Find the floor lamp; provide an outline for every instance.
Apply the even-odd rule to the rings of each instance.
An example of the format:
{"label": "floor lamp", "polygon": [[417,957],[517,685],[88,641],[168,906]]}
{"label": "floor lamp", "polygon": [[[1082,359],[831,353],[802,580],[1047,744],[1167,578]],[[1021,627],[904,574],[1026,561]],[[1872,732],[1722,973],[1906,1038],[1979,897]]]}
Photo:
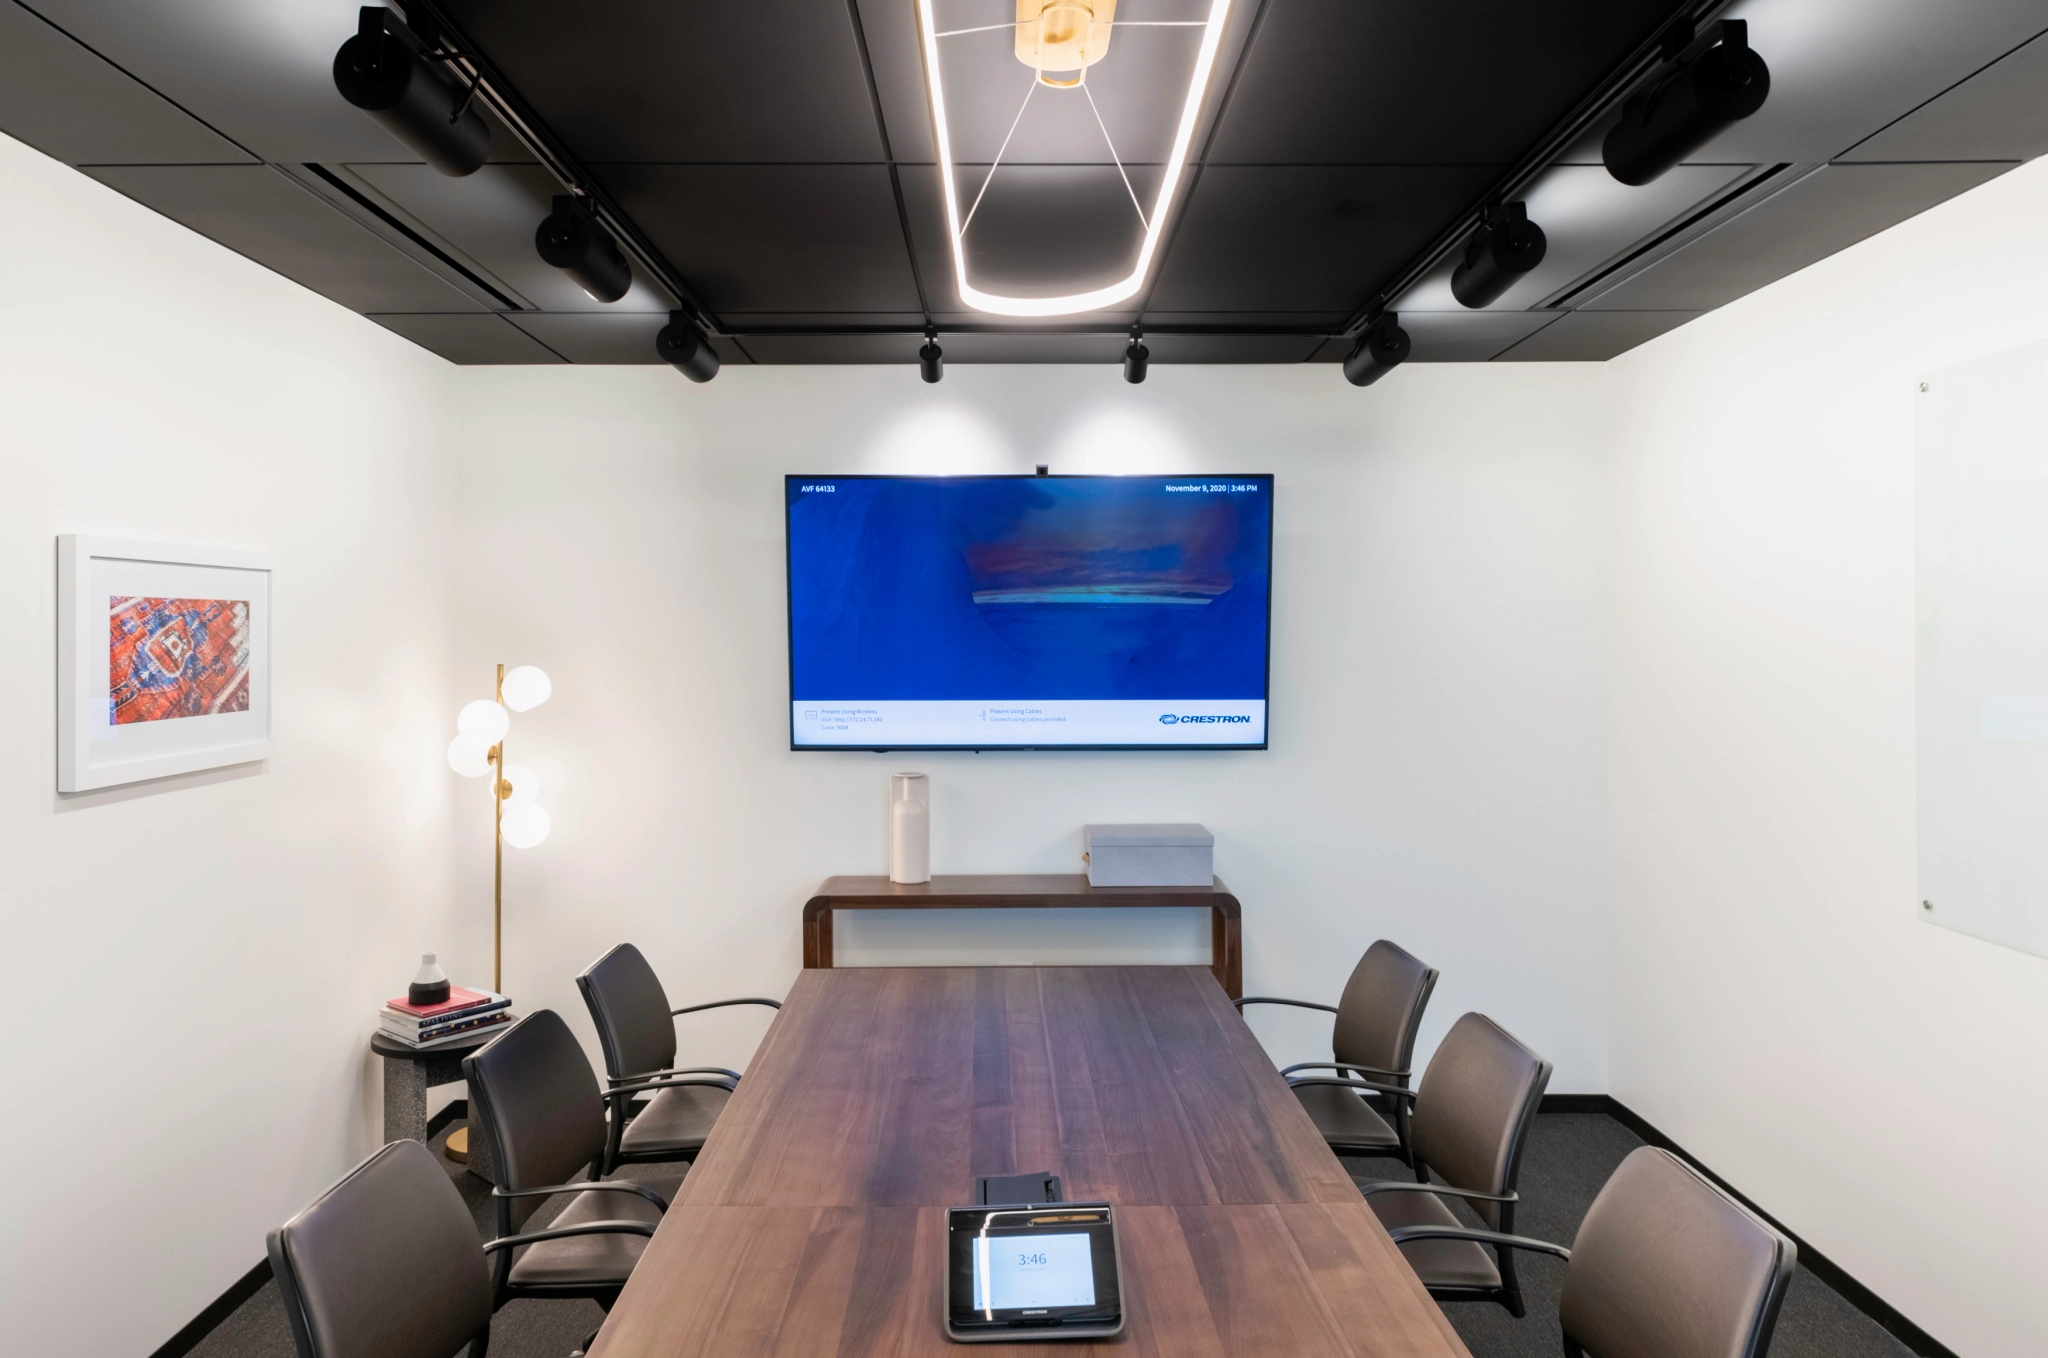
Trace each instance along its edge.
{"label": "floor lamp", "polygon": [[[502,994],[502,920],[504,847],[531,848],[545,840],[550,828],[549,816],[538,804],[539,781],[531,767],[507,762],[505,747],[512,712],[526,712],[551,696],[551,682],[544,672],[533,666],[520,666],[508,672],[502,663],[497,665],[495,698],[468,703],[458,712],[456,736],[447,748],[447,760],[456,774],[473,779],[489,775],[494,812],[493,956],[492,991]],[[468,1127],[453,1132],[446,1143],[451,1160],[468,1160]]]}

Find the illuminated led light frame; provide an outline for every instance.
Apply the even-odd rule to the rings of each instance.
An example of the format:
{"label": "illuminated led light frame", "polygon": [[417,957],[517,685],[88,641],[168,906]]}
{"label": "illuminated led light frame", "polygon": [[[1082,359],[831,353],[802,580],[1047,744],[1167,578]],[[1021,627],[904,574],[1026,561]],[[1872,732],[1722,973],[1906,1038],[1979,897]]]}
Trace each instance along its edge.
{"label": "illuminated led light frame", "polygon": [[1059,316],[1103,308],[1128,299],[1140,290],[1148,273],[1179,184],[1231,0],[1212,0],[1173,146],[1133,270],[1126,278],[1092,291],[1056,297],[1027,298],[988,293],[974,287],[968,280],[943,84],[932,0],[918,0],[921,33],[956,282],[962,301],[974,309],[1007,316]]}

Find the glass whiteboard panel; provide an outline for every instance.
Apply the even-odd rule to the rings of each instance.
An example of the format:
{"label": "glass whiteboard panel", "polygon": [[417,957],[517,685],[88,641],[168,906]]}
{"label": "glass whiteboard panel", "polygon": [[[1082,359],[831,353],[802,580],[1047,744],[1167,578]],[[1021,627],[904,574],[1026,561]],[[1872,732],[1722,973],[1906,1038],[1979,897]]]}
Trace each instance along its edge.
{"label": "glass whiteboard panel", "polygon": [[1920,394],[1916,468],[1918,913],[1925,920],[2038,954],[2048,955],[2048,342],[1973,361],[1930,376]]}

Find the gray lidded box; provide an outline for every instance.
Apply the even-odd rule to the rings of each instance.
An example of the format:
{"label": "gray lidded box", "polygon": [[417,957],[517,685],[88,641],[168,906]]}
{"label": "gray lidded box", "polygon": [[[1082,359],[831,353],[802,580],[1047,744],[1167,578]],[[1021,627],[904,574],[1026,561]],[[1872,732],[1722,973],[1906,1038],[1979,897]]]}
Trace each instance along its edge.
{"label": "gray lidded box", "polygon": [[1084,852],[1091,886],[1210,886],[1213,881],[1213,835],[1198,823],[1084,825]]}

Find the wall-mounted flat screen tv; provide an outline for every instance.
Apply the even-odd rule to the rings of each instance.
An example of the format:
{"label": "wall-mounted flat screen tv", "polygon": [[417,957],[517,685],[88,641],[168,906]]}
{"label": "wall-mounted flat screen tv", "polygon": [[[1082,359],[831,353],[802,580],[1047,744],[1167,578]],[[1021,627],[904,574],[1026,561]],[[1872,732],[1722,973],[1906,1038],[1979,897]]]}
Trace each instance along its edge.
{"label": "wall-mounted flat screen tv", "polygon": [[789,476],[786,483],[792,749],[1258,749],[1266,748],[1274,481],[1270,475],[1203,476]]}

